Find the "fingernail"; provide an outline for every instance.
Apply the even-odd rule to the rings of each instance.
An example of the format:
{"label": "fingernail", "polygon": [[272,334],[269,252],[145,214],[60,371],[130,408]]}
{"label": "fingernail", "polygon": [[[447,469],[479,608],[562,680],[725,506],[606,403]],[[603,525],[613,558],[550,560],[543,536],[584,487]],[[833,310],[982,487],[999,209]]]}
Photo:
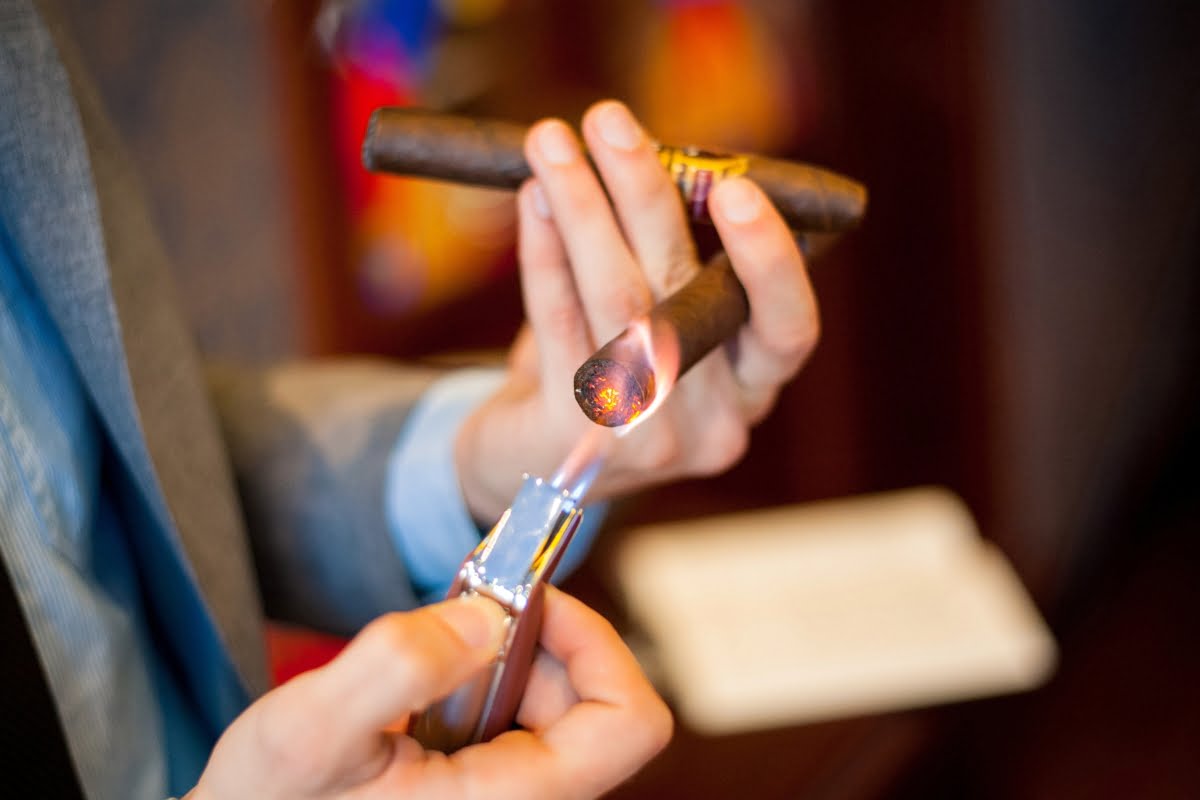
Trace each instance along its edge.
{"label": "fingernail", "polygon": [[477,650],[498,651],[505,635],[507,614],[497,603],[487,598],[478,596],[458,598],[429,606],[430,610],[435,613],[470,647]]}
{"label": "fingernail", "polygon": [[574,136],[564,123],[557,120],[552,120],[541,125],[537,132],[537,146],[542,155],[550,164],[563,165],[571,163],[577,156],[579,151]]}
{"label": "fingernail", "polygon": [[643,140],[643,131],[627,108],[621,102],[609,101],[602,104],[596,111],[596,125],[602,139],[613,148],[626,151],[633,151]]}
{"label": "fingernail", "polygon": [[711,198],[717,205],[720,214],[731,222],[739,224],[749,223],[759,216],[762,206],[760,193],[744,178],[735,177],[722,180],[713,191]]}
{"label": "fingernail", "polygon": [[534,210],[539,217],[545,220],[551,219],[551,211],[545,194],[540,184],[535,181],[532,183],[531,192],[531,197]]}

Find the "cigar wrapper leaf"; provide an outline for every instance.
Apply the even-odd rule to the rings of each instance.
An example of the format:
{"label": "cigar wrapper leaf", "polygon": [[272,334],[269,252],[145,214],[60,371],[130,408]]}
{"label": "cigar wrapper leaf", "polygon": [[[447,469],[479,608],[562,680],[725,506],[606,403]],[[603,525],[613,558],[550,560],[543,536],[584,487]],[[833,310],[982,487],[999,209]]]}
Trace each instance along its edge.
{"label": "cigar wrapper leaf", "polygon": [[[512,122],[453,115],[409,107],[378,108],[370,118],[363,146],[363,162],[369,170],[497,188],[517,189],[532,173],[524,157],[523,144],[528,127]],[[740,174],[758,184],[788,224],[798,234],[836,235],[857,226],[866,212],[867,193],[864,185],[837,173],[812,165],[755,155],[725,155],[692,148],[659,145],[659,158],[679,187],[686,207],[693,221],[707,220],[707,194],[718,180]],[[718,254],[694,279],[649,312],[653,323],[673,327],[680,351],[679,376],[736,331],[749,317],[747,298],[725,254]],[[600,349],[578,369],[575,378],[575,398],[589,418],[601,425],[616,426],[626,424],[652,401],[655,384],[652,364],[640,357],[616,356],[620,335]],[[613,403],[613,392],[623,393],[622,403]]]}
{"label": "cigar wrapper leaf", "polygon": [[[488,187],[515,189],[532,174],[523,154],[523,142],[528,127],[512,122],[453,115],[408,107],[377,108],[369,120],[362,153],[364,166],[372,171],[443,180]],[[694,215],[701,210],[709,186],[722,177],[743,174],[761,187],[791,227],[799,232],[841,232],[857,226],[865,211],[867,194],[864,186],[837,173],[807,164],[753,155],[724,155],[691,148],[661,145],[660,158],[682,188],[691,178],[685,199]]]}

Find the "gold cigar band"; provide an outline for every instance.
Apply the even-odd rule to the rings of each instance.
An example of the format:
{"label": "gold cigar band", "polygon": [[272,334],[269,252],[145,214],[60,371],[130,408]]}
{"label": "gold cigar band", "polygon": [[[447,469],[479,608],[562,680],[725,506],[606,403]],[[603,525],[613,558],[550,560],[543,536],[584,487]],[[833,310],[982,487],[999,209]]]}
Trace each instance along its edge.
{"label": "gold cigar band", "polygon": [[707,219],[707,197],[713,185],[723,178],[746,174],[750,162],[747,156],[716,153],[692,147],[678,147],[656,144],[659,160],[668,171],[681,193],[685,205],[692,219],[697,220]]}

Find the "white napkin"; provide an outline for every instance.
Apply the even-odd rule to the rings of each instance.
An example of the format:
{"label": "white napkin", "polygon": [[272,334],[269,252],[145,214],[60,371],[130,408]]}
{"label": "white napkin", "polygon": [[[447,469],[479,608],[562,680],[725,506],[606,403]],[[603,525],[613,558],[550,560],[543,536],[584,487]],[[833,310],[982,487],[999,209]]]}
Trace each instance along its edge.
{"label": "white napkin", "polygon": [[722,734],[900,709],[1031,689],[1048,679],[1057,658],[1054,640],[1009,563],[995,546],[981,539],[963,502],[940,487],[915,489],[640,528],[627,538],[618,555],[618,579],[630,613],[648,635],[657,675],[684,721],[699,732]]}

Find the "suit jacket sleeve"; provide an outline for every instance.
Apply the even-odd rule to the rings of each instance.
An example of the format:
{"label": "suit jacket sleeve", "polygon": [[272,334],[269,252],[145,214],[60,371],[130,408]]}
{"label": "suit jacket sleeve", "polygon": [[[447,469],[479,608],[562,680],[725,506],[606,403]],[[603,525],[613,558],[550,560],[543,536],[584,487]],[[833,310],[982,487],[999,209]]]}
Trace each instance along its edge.
{"label": "suit jacket sleeve", "polygon": [[207,374],[243,504],[266,612],[273,618],[300,623],[347,635],[380,613],[416,606],[417,598],[386,524],[383,495],[389,456],[413,406],[440,373],[368,359],[290,363],[265,369],[210,364]]}

